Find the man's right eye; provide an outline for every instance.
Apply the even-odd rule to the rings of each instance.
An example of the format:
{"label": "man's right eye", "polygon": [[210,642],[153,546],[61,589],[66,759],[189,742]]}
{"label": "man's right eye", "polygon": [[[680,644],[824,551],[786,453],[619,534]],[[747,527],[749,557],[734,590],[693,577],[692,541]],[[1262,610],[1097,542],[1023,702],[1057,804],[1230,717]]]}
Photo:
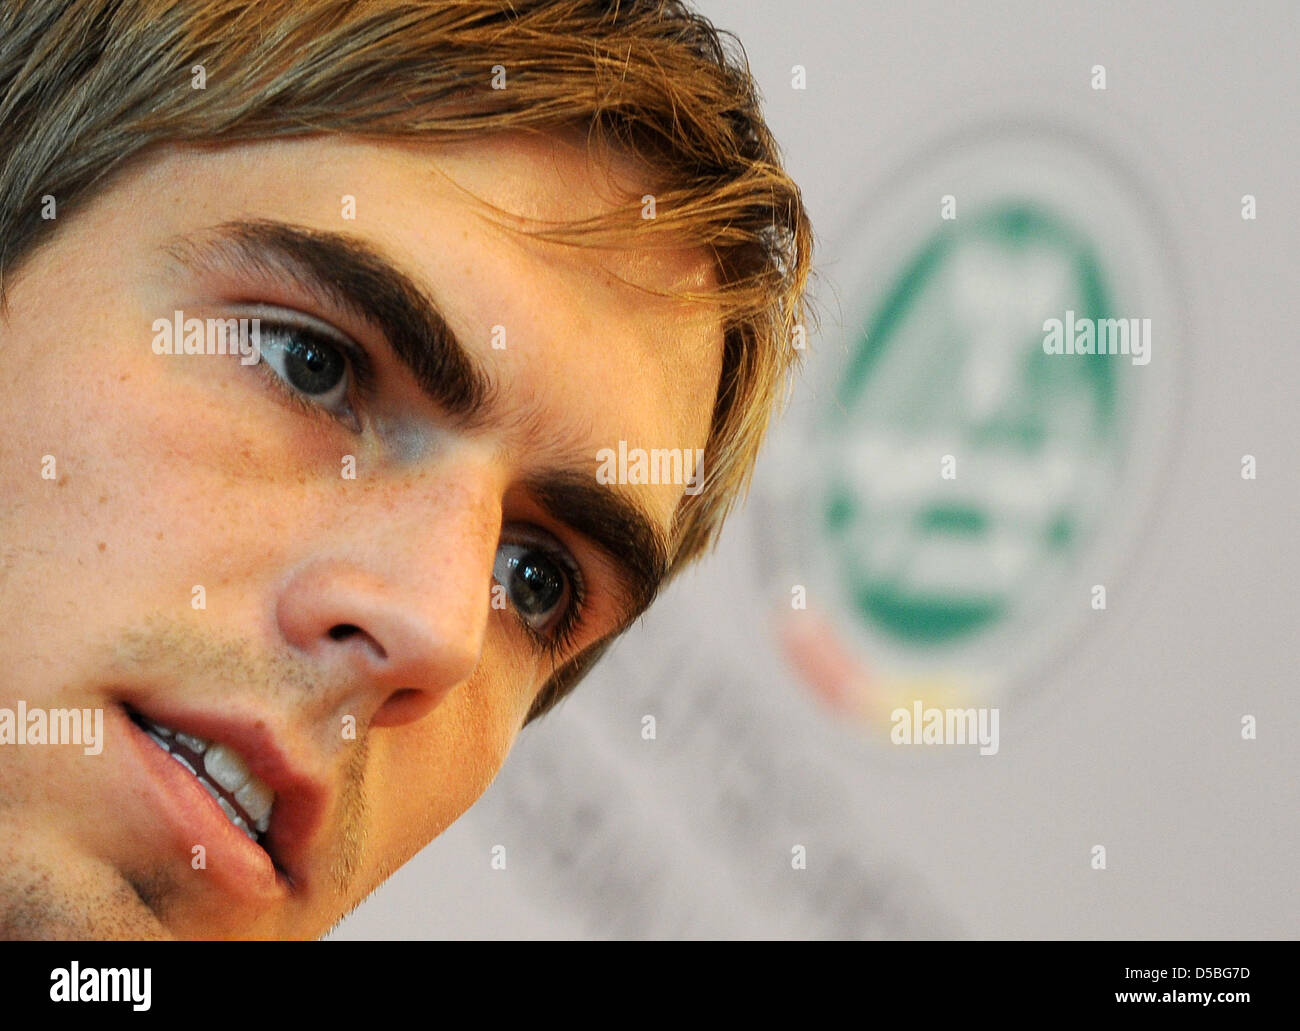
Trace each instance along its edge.
{"label": "man's right eye", "polygon": [[351,415],[349,396],[352,392],[354,378],[350,361],[342,346],[313,331],[289,325],[267,325],[263,323],[260,329],[260,357],[282,384],[300,397],[342,419]]}

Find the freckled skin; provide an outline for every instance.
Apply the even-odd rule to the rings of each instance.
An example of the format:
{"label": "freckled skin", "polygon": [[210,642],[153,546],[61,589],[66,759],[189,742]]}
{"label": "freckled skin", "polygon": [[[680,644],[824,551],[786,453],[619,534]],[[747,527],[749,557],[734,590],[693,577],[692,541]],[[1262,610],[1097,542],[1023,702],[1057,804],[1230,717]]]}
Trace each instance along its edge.
{"label": "freckled skin", "polygon": [[[72,746],[0,746],[0,935],[8,937],[318,937],[471,805],[498,772],[552,663],[521,630],[517,613],[489,606],[493,562],[505,530],[537,524],[564,543],[592,583],[591,600],[572,650],[594,641],[614,625],[612,581],[591,546],[540,517],[521,486],[531,471],[586,460],[622,439],[648,446],[702,448],[721,366],[721,327],[712,313],[619,286],[616,274],[661,289],[703,289],[713,275],[703,251],[588,251],[527,241],[492,223],[453,181],[509,212],[556,219],[590,216],[611,200],[605,170],[591,168],[567,138],[499,136],[450,147],[315,139],[157,154],[67,219],[10,283],[9,313],[0,326],[0,485],[0,652],[7,657],[0,706],[114,708],[127,699],[238,715],[265,726],[299,767],[330,789],[323,826],[312,841],[307,888],[267,907],[219,891],[215,869],[193,870],[189,848],[167,843],[121,723],[112,723],[99,757]],[[160,246],[175,236],[250,217],[361,236],[429,292],[506,401],[507,417],[469,432],[456,427],[424,396],[370,328],[319,311],[289,283],[198,275],[160,260]],[[249,299],[320,318],[365,346],[377,365],[376,392],[358,431],[302,413],[271,390],[263,370],[222,356],[158,356],[151,349],[153,320],[181,308],[217,312]],[[666,528],[682,486],[629,487]],[[356,221],[340,220],[339,196],[358,197]],[[634,168],[618,168],[630,196],[641,195]],[[490,328],[508,326],[508,348],[492,350]],[[357,479],[339,476],[342,454],[356,456]],[[41,478],[43,455],[56,456],[58,480]],[[191,607],[194,586],[203,585],[206,608]],[[340,734],[345,716],[355,719],[355,739]],[[336,638],[339,624],[363,631]]]}

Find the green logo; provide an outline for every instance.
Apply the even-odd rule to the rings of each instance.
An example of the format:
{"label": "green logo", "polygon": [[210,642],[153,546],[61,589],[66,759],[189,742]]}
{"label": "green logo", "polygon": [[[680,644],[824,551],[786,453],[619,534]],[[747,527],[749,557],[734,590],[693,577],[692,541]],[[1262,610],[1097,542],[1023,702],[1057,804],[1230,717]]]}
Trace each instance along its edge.
{"label": "green logo", "polygon": [[818,434],[829,461],[818,506],[847,610],[897,644],[925,648],[960,644],[997,628],[1032,600],[1034,588],[1058,578],[1090,541],[1105,497],[1120,474],[1126,401],[1115,363],[1105,355],[1062,357],[1043,353],[1043,322],[1071,310],[1080,318],[1107,319],[1116,316],[1097,243],[1065,214],[1039,199],[1004,198],[945,223],[903,266],[853,344]]}

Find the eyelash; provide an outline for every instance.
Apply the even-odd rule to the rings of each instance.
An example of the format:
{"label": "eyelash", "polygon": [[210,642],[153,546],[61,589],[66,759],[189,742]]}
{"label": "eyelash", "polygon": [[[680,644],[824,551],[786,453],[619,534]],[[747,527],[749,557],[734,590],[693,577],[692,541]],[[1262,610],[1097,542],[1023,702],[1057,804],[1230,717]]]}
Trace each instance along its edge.
{"label": "eyelash", "polygon": [[[550,632],[537,630],[515,609],[516,622],[539,650],[547,654],[554,664],[572,646],[585,611],[586,585],[580,568],[567,552],[534,538],[501,541],[537,549],[562,568],[569,583],[570,601]],[[347,399],[350,410],[358,399],[362,404],[372,396],[374,373],[369,356],[359,347],[316,330],[290,322],[263,318],[259,326],[267,333],[295,334],[312,342],[336,348],[346,360],[353,381]],[[309,417],[347,425],[343,416],[327,409],[293,387],[263,359],[256,363],[282,399]]]}

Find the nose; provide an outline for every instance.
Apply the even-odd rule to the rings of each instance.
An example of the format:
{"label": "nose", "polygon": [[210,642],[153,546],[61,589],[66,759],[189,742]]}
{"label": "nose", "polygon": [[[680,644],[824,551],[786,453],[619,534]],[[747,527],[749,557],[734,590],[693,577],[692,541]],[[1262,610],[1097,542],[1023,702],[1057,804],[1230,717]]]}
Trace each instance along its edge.
{"label": "nose", "polygon": [[500,500],[489,477],[467,473],[443,480],[443,486],[427,487],[427,478],[391,487],[349,492],[345,517],[325,530],[325,541],[295,567],[277,596],[276,621],[285,643],[310,659],[340,695],[321,703],[347,711],[372,726],[394,726],[420,719],[470,676],[480,660],[488,616],[490,578],[501,518]]}

